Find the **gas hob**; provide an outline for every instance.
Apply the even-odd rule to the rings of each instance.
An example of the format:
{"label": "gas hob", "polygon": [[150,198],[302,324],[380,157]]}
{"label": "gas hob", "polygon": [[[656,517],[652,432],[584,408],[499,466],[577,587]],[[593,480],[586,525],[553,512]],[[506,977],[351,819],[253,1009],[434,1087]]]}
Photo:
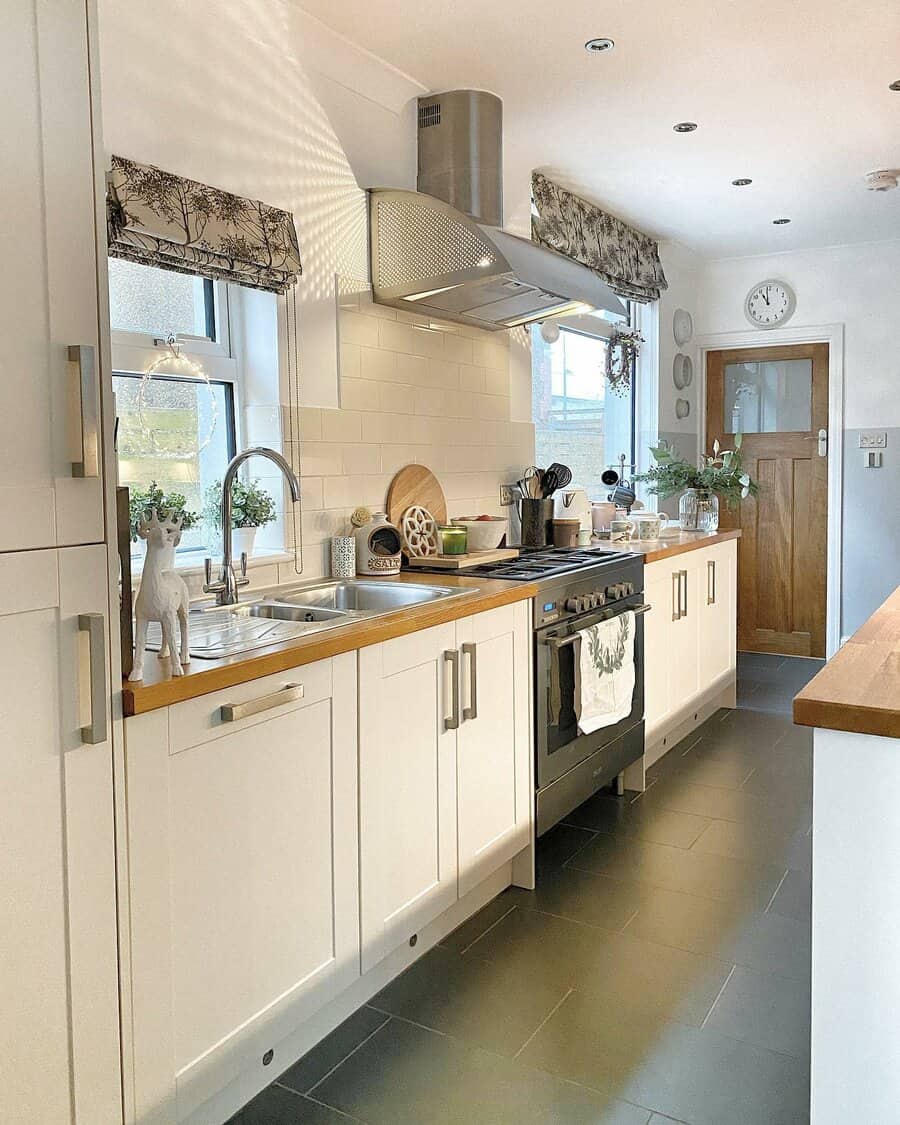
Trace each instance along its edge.
{"label": "gas hob", "polygon": [[534,550],[524,550],[519,557],[465,569],[466,576],[495,578],[516,581],[539,582],[543,580],[552,579],[589,568],[607,568],[638,557],[628,552],[602,552],[572,548],[543,548]]}

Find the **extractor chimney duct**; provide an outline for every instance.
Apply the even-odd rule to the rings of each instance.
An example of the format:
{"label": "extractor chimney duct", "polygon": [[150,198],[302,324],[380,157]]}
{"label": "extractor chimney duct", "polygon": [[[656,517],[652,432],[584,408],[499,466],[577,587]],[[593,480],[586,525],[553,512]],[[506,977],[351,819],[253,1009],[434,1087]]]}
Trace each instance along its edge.
{"label": "extractor chimney duct", "polygon": [[475,90],[457,90],[418,99],[418,191],[445,201],[484,225],[502,228],[503,216],[502,128],[502,101],[493,94]]}

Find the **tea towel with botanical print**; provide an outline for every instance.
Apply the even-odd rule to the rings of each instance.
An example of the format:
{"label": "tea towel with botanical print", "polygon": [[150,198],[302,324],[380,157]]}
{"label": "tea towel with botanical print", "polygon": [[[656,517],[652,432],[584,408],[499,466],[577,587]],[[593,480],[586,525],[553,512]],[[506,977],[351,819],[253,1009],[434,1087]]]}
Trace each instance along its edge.
{"label": "tea towel with botanical print", "polygon": [[580,631],[580,685],[581,703],[579,721],[579,729],[586,734],[619,722],[630,714],[635,684],[634,647],[635,615],[629,611]]}

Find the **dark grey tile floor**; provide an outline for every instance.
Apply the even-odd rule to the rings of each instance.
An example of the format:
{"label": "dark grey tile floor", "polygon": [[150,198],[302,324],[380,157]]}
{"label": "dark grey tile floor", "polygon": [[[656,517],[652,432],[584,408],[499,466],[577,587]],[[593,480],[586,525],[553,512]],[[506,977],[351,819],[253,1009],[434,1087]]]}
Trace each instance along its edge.
{"label": "dark grey tile floor", "polygon": [[357,1012],[235,1117],[231,1125],[567,1125],[785,1125],[809,1121],[811,732],[791,724],[788,701],[822,662],[740,654],[738,711],[721,711],[650,770],[647,792],[594,796],[540,841],[537,891],[507,890]]}

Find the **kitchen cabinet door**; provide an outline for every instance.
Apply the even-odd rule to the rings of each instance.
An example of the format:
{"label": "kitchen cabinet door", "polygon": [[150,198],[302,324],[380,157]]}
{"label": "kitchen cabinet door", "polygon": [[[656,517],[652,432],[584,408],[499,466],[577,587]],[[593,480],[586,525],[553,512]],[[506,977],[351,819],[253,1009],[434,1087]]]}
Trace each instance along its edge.
{"label": "kitchen cabinet door", "polygon": [[359,653],[360,870],[361,900],[362,965],[365,972],[457,900],[457,812],[456,731],[453,718],[459,714],[459,683],[455,624],[446,624],[364,648]]}
{"label": "kitchen cabinet door", "polygon": [[0,277],[0,552],[100,542],[104,539],[100,438],[98,271],[97,226],[90,58],[93,48],[93,4],[78,0],[22,0],[6,7],[0,44],[0,102],[4,107],[4,142],[0,149],[0,180],[4,188],[0,240],[4,269]]}
{"label": "kitchen cabinet door", "polygon": [[529,844],[533,800],[532,765],[530,602],[521,602],[457,621],[457,646],[460,650],[462,715],[457,741],[458,847],[458,884],[460,898]]}
{"label": "kitchen cabinet door", "polygon": [[7,1125],[114,1125],[122,1121],[112,749],[110,738],[107,556],[101,546],[0,555],[0,649],[3,665],[0,717],[0,1027],[0,1119]]}
{"label": "kitchen cabinet door", "polygon": [[698,662],[699,608],[698,552],[689,552],[671,560],[669,571],[669,586],[673,589],[677,610],[677,619],[670,622],[669,641],[669,713],[676,720],[690,710],[699,687]]}
{"label": "kitchen cabinet door", "polygon": [[[239,1073],[262,1069],[264,1053],[360,976],[359,944],[355,654],[348,653],[126,721],[133,1017],[136,1118],[143,1125],[172,1125],[224,1090]],[[262,701],[268,709],[229,722],[222,706]]]}
{"label": "kitchen cabinet door", "polygon": [[671,661],[671,648],[670,635],[673,624],[673,617],[677,612],[677,580],[673,578],[673,571],[667,560],[645,566],[645,601],[651,607],[644,617],[644,666],[645,726],[647,739],[662,727],[671,709],[669,676]]}
{"label": "kitchen cabinet door", "polygon": [[702,550],[697,576],[699,596],[697,600],[699,685],[704,692],[735,673],[736,659],[736,542],[730,541]]}

